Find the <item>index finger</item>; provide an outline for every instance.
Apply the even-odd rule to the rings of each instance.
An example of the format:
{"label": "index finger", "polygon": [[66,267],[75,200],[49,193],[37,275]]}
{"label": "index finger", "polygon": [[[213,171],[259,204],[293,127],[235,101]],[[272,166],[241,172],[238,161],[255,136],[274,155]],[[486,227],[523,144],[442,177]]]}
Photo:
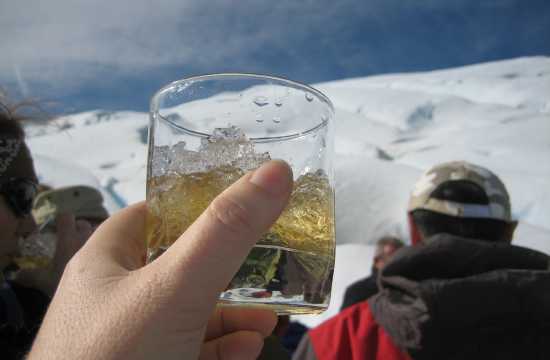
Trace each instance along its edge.
{"label": "index finger", "polygon": [[257,308],[235,307],[226,307],[222,306],[217,308],[209,320],[205,336],[205,341],[221,337],[226,334],[239,331],[254,331],[260,333],[265,337],[269,336],[277,323],[277,316],[272,310]]}
{"label": "index finger", "polygon": [[145,226],[147,210],[145,202],[140,202],[121,210],[110,217],[100,225],[84,245],[81,251],[88,254],[87,258],[94,259],[93,263],[97,264],[96,259],[105,259],[110,261],[98,264],[103,267],[103,271],[107,270],[105,264],[111,264],[116,266],[118,270],[129,271],[138,269],[144,265],[146,248],[145,241]]}

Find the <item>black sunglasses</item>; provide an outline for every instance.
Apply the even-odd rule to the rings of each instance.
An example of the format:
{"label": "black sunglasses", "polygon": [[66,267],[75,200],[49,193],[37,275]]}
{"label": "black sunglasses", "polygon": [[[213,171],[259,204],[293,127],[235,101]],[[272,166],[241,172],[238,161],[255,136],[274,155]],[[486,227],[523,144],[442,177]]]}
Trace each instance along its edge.
{"label": "black sunglasses", "polygon": [[30,215],[32,208],[34,199],[37,193],[37,184],[32,180],[24,178],[11,178],[7,180],[0,182],[0,194],[3,195],[9,205],[17,217],[24,217]]}

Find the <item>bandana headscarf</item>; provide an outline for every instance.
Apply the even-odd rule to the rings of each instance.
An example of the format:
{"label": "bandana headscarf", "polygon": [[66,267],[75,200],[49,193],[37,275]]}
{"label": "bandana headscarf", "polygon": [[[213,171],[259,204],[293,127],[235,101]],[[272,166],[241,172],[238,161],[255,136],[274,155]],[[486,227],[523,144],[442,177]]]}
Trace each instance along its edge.
{"label": "bandana headscarf", "polygon": [[0,134],[0,180],[7,180],[11,178],[26,178],[37,182],[37,177],[34,169],[33,162],[30,152],[23,139],[12,135],[8,135]]}

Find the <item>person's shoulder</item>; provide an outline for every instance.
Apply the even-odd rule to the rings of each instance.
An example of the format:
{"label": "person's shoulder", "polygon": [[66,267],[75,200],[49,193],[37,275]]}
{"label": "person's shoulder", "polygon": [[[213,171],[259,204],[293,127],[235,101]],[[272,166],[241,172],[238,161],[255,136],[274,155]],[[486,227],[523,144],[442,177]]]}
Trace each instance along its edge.
{"label": "person's shoulder", "polygon": [[372,288],[376,288],[376,277],[372,275],[369,276],[361,279],[353,283],[347,287],[346,292],[347,295],[363,294],[365,291],[369,291],[369,293]]}
{"label": "person's shoulder", "polygon": [[353,323],[352,329],[360,325],[364,327],[371,327],[376,325],[376,323],[367,301],[363,301],[350,306],[344,309],[339,313],[308,332],[309,335],[315,336],[327,332],[329,333],[345,329],[350,329],[349,325]]}
{"label": "person's shoulder", "polygon": [[[374,359],[377,352],[377,348],[379,332],[379,326],[373,316],[367,301],[363,301],[347,308],[307,333],[307,338],[318,359],[349,359],[353,358]],[[366,349],[367,344],[373,345],[374,347]]]}
{"label": "person's shoulder", "polygon": [[372,277],[370,276],[368,276],[352,283],[352,284],[348,286],[348,290],[355,290],[363,288],[365,285],[372,281]]}

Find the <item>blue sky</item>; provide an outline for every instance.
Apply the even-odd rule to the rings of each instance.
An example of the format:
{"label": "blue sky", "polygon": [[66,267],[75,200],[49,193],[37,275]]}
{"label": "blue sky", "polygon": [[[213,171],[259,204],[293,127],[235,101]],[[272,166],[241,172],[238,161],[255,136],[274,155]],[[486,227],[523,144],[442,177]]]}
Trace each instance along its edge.
{"label": "blue sky", "polygon": [[308,83],[385,73],[430,70],[522,56],[550,55],[550,0],[332,0],[288,0],[270,1],[248,0],[182,0],[148,1],[132,0],[58,1],[19,0],[0,2],[0,32],[4,35],[0,45],[0,86],[13,97],[33,97],[49,103],[53,111],[66,113],[99,108],[111,110],[146,110],[150,96],[165,83],[188,76],[216,72],[253,72],[277,75]]}

